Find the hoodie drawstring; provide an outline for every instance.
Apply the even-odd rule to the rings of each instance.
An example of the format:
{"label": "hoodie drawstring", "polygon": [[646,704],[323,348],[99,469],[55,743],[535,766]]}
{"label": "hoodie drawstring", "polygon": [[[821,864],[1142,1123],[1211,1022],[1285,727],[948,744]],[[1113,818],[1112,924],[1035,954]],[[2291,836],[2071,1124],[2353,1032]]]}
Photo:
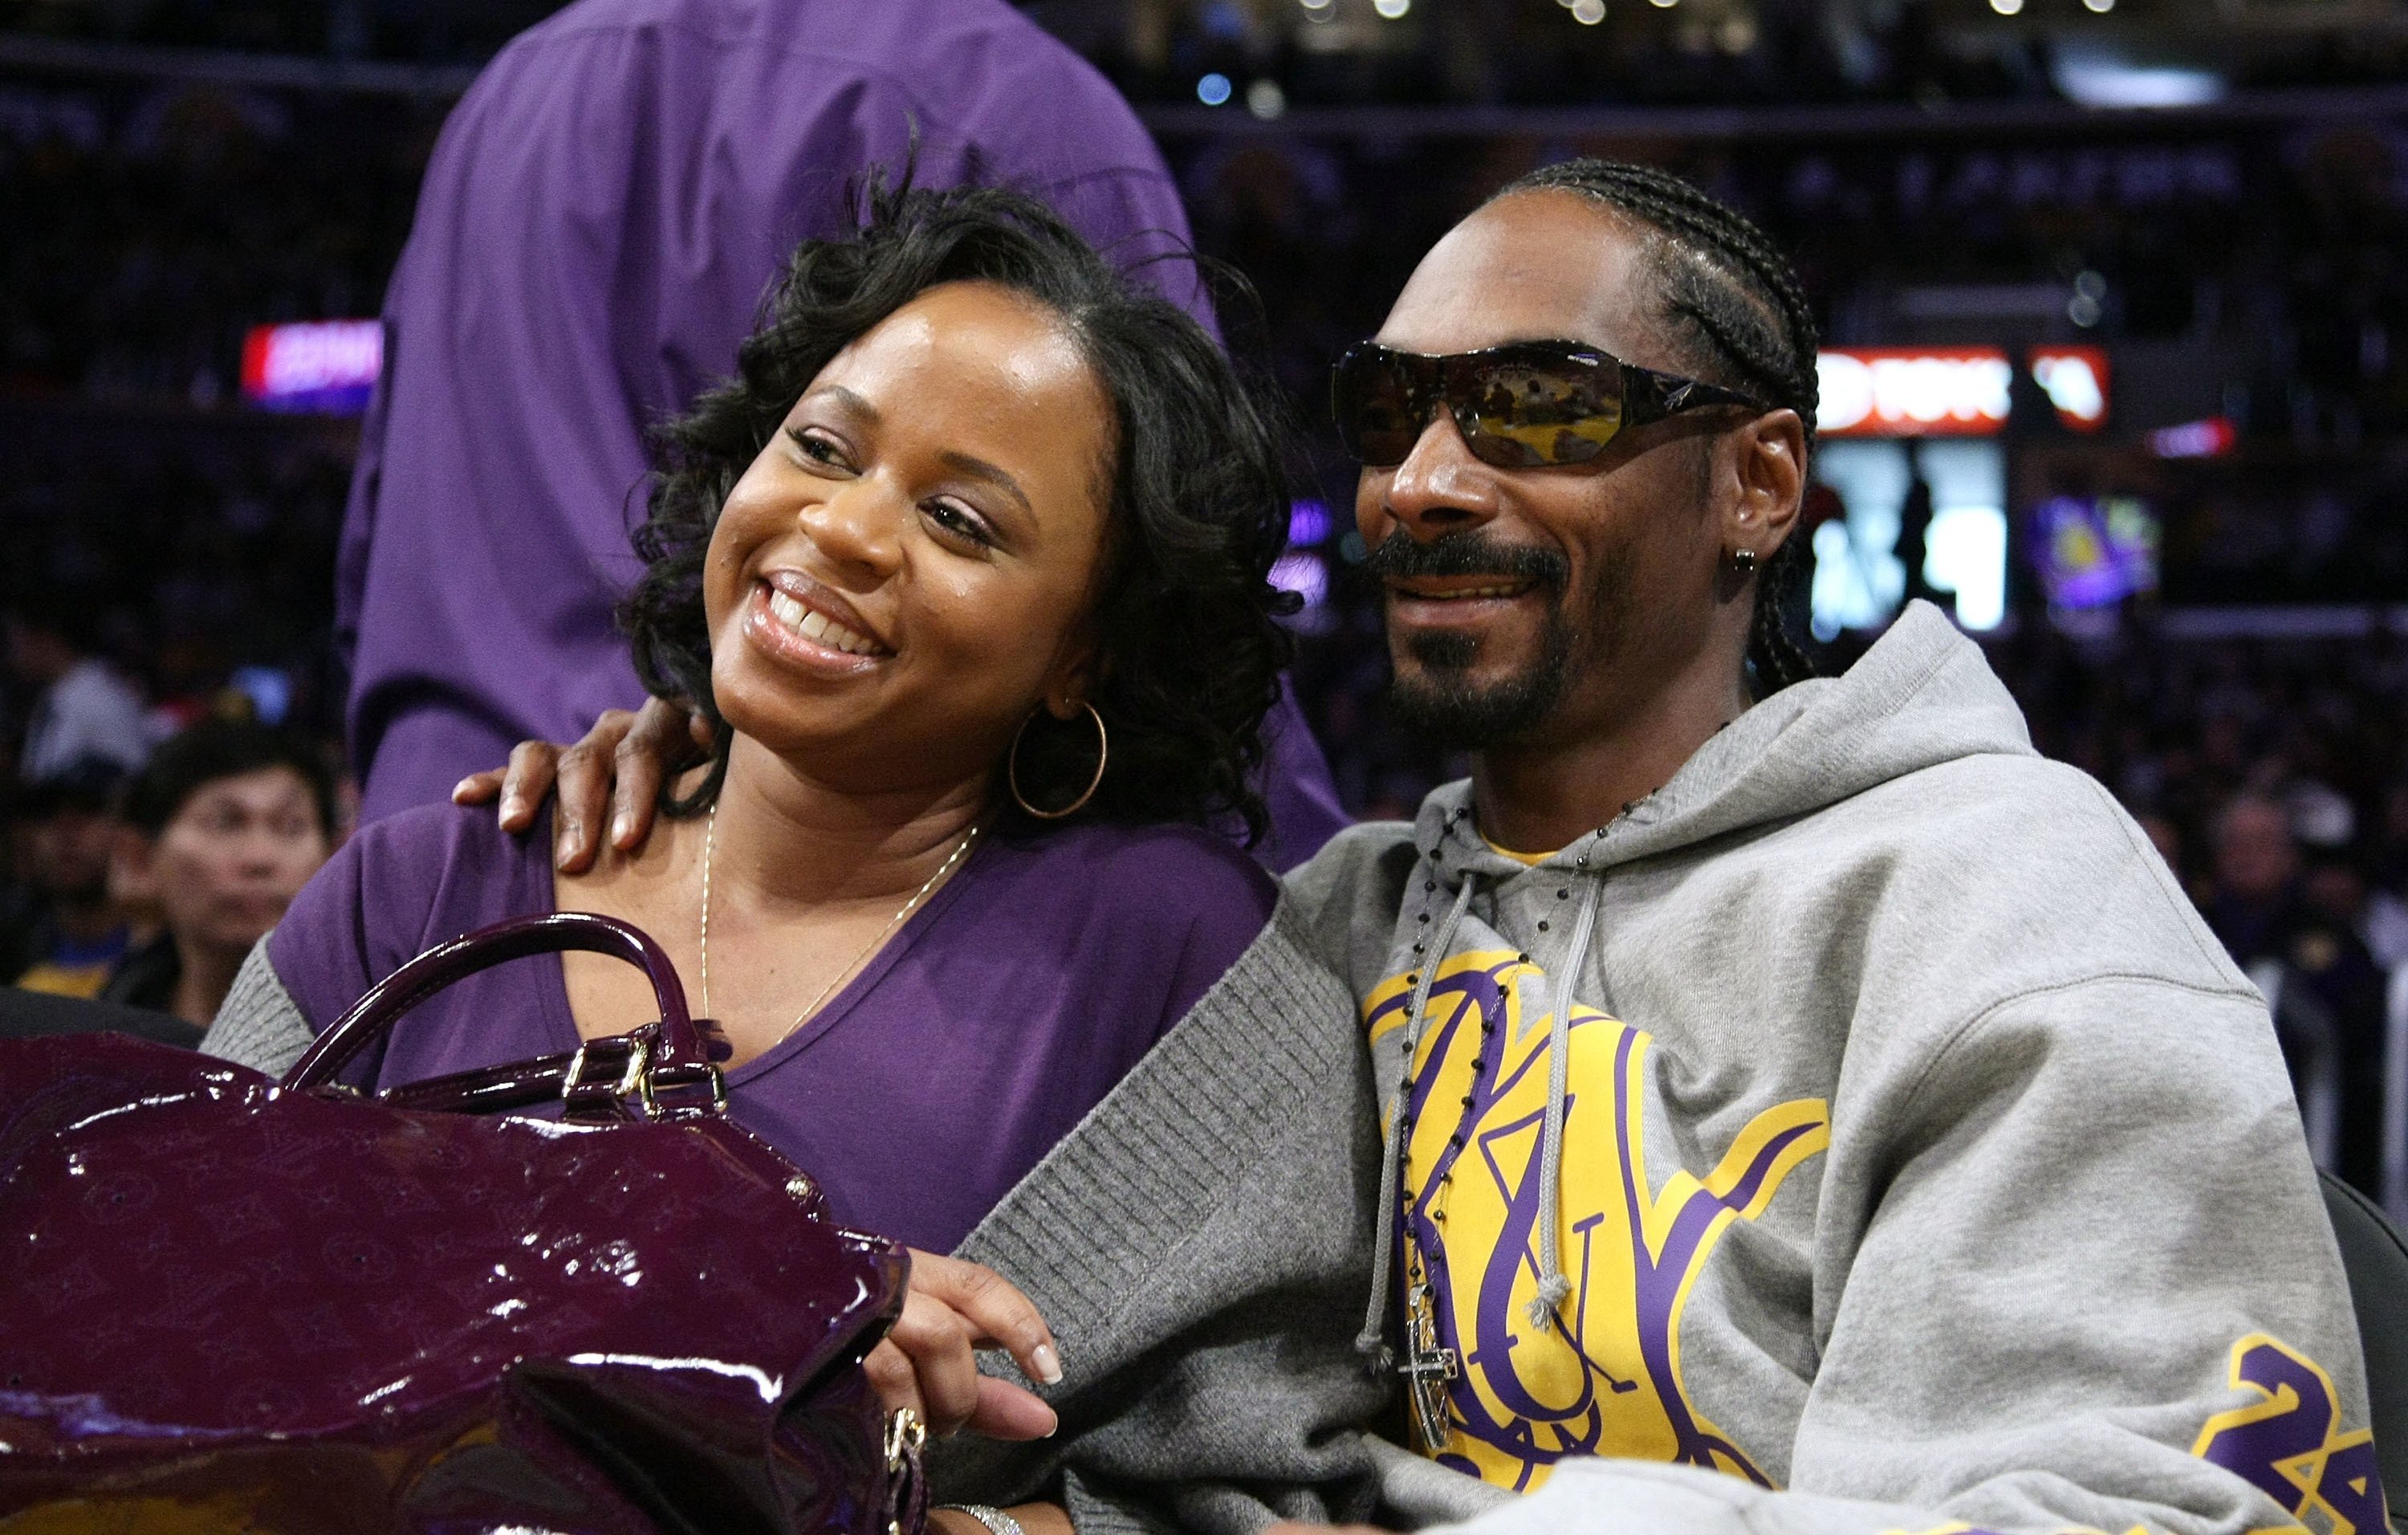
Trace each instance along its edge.
{"label": "hoodie drawstring", "polygon": [[1356,1351],[1386,1370],[1392,1360],[1385,1344],[1387,1294],[1392,1275],[1392,1250],[1396,1243],[1400,1176],[1415,1059],[1427,1002],[1440,965],[1449,952],[1473,895],[1474,877],[1465,874],[1450,911],[1424,954],[1402,1036],[1403,1067],[1398,1097],[1390,1119],[1383,1156],[1372,1283],[1364,1327],[1355,1341]]}
{"label": "hoodie drawstring", "polygon": [[1559,1233],[1564,1122],[1567,1113],[1570,1011],[1598,920],[1604,881],[1599,877],[1589,882],[1573,931],[1550,1014],[1548,1096],[1538,1145],[1541,1184],[1539,1287],[1526,1313],[1530,1327],[1541,1329],[1561,1325],[1555,1311],[1570,1295],[1571,1284],[1561,1264]]}

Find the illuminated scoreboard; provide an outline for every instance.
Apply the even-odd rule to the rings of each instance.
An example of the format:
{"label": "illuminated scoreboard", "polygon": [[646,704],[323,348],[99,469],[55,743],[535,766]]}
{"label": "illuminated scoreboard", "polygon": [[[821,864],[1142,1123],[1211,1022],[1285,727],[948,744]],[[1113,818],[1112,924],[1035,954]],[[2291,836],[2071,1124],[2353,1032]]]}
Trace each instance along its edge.
{"label": "illuminated scoreboard", "polygon": [[2002,430],[2009,417],[2013,368],[2004,351],[1994,348],[1829,349],[1818,354],[1819,406],[1816,429],[1826,437],[1988,436]]}
{"label": "illuminated scoreboard", "polygon": [[263,325],[252,328],[245,340],[242,372],[242,392],[253,404],[271,410],[356,415],[366,409],[380,369],[383,351],[381,323],[375,320],[346,320]]}
{"label": "illuminated scoreboard", "polygon": [[[1990,436],[2001,432],[2010,421],[2014,366],[2005,350],[1989,347],[1829,349],[1818,353],[1818,433],[1828,437],[1890,437]],[[2058,423],[2080,434],[2099,431],[2107,423],[2109,367],[2105,351],[2093,345],[2037,346],[2028,353],[2025,364],[2049,401]]]}

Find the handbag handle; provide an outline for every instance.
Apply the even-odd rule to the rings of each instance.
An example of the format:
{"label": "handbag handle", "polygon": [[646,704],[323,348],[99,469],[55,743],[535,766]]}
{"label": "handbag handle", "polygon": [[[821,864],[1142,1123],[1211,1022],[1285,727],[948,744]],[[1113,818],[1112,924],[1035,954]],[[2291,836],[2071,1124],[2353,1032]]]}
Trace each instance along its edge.
{"label": "handbag handle", "polygon": [[302,1091],[326,1085],[366,1047],[381,1038],[403,1015],[437,993],[464,979],[507,961],[554,952],[583,951],[620,958],[645,970],[660,1010],[660,1021],[638,1070],[648,1112],[655,1112],[658,1089],[709,1083],[715,1104],[724,1102],[719,1073],[690,1014],[681,981],[666,953],[646,932],[620,919],[592,912],[558,911],[507,920],[447,941],[409,960],[375,985],[316,1040],[280,1082],[284,1090]]}

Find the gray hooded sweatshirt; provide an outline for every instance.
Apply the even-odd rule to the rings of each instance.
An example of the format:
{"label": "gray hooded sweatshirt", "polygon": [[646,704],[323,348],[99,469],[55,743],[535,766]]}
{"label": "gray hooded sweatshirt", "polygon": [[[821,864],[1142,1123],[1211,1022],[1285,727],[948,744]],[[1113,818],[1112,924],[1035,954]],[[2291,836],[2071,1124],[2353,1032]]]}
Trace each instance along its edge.
{"label": "gray hooded sweatshirt", "polygon": [[[1859,1535],[1943,1528],[2243,1531],[2297,1524],[2338,1535],[2383,1527],[2358,1347],[2344,1277],[2264,1003],[2214,940],[2137,826],[2090,777],[2036,755],[2015,706],[1974,646],[1918,604],[1845,677],[1794,685],[1746,712],[1614,824],[1532,865],[1482,840],[1461,783],[1433,793],[1415,825],[1358,827],[1290,880],[1290,891],[1365,1010],[1404,1241],[1378,1245],[1363,1347],[1396,1347],[1398,1283],[1432,1278],[1440,1339],[1456,1353],[1442,1462],[1533,1493],[1476,1521],[1483,1531],[1612,1529]],[[1430,1478],[1386,1454],[1392,1503],[1433,1508]],[[1396,1112],[1409,1038],[1419,1046],[1405,1114]]]}

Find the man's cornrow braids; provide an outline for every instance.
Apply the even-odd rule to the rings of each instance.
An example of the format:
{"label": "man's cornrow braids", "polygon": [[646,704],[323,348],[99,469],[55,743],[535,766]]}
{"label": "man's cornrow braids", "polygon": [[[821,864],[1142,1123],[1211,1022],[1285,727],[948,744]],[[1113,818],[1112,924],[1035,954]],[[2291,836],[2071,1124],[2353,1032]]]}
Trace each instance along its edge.
{"label": "man's cornrow braids", "polygon": [[[1670,317],[1691,331],[1717,363],[1712,381],[1754,391],[1770,403],[1799,413],[1811,453],[1818,398],[1817,326],[1793,266],[1752,222],[1685,180],[1650,167],[1584,157],[1542,167],[1510,183],[1498,196],[1542,189],[1567,190],[1595,199],[1662,233],[1671,249],[1656,256]],[[1810,546],[1795,533],[1759,571],[1747,657],[1761,690],[1769,694],[1813,674],[1813,663],[1784,620],[1788,601],[1806,571]]]}

